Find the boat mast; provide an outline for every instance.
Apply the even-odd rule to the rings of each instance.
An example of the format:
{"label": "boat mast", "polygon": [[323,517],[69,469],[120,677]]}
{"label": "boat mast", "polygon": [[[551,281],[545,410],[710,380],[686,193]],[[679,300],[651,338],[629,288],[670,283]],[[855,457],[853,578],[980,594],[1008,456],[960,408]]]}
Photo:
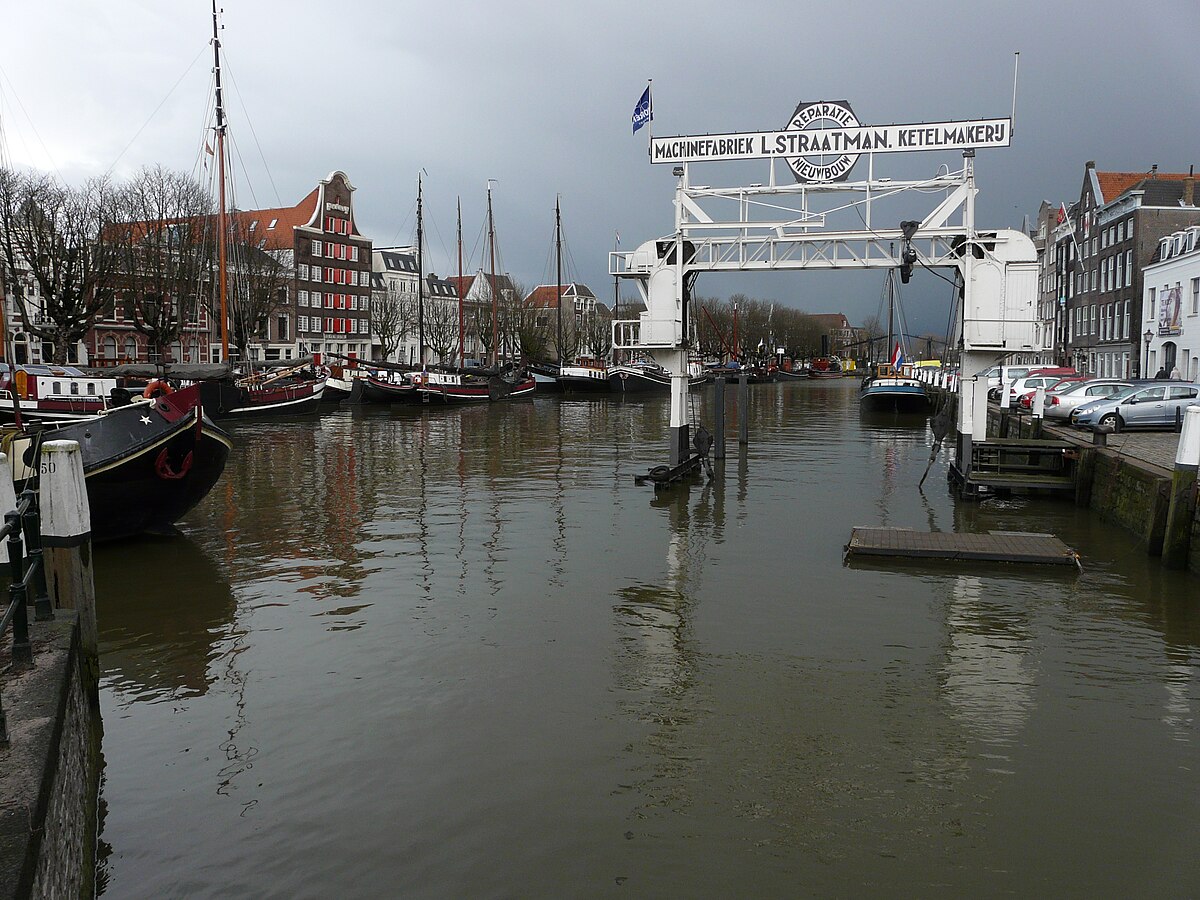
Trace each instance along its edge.
{"label": "boat mast", "polygon": [[560,374],[563,363],[563,339],[562,316],[562,276],[561,253],[561,228],[560,199],[556,194],[556,257],[557,335],[558,359]]}
{"label": "boat mast", "polygon": [[463,367],[465,363],[465,327],[463,297],[462,236],[461,199],[459,196],[457,206],[457,239],[458,273],[457,289],[458,297],[459,339],[460,360],[458,366]]}
{"label": "boat mast", "polygon": [[492,344],[493,366],[499,367],[498,327],[498,301],[495,266],[494,220],[493,218],[490,179],[487,186],[487,209],[490,256],[492,307]]}
{"label": "boat mast", "polygon": [[425,364],[424,350],[425,346],[424,327],[423,288],[423,210],[422,177],[419,172],[418,177],[417,226],[417,271],[418,277],[417,294],[418,306],[417,310],[418,322],[418,341],[419,345],[418,360],[423,369]]}
{"label": "boat mast", "polygon": [[219,28],[216,0],[213,0],[213,32],[216,132],[219,194],[218,213],[218,289],[221,332],[222,362],[229,361],[229,347],[226,270],[227,266],[226,181],[225,151],[224,144],[226,126],[223,107],[223,97],[221,81]]}

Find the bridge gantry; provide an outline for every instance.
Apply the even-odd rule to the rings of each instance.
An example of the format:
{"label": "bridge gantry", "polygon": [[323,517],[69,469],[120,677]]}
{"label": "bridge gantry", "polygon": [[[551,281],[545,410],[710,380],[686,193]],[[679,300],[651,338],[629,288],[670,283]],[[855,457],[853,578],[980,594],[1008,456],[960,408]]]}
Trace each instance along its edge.
{"label": "bridge gantry", "polygon": [[[1037,324],[1037,254],[1030,237],[1016,230],[979,231],[975,224],[974,149],[965,149],[962,169],[922,180],[897,181],[873,176],[858,182],[776,185],[772,160],[770,183],[723,188],[692,184],[689,165],[675,166],[675,233],[643,244],[633,251],[610,253],[610,275],[634,282],[647,309],[636,319],[613,322],[613,347],[647,354],[671,375],[670,466],[682,465],[691,453],[687,418],[688,358],[691,348],[689,310],[693,284],[699,273],[822,270],[910,269],[915,266],[953,269],[958,285],[958,312],[950,344],[960,349],[956,457],[960,469],[971,460],[971,444],[986,438],[986,385],[973,378],[1011,353],[1042,351]],[[899,219],[894,209],[915,197],[929,208],[923,219]],[[880,207],[893,216],[886,224],[881,221]],[[847,228],[843,223],[856,216],[859,225]]]}

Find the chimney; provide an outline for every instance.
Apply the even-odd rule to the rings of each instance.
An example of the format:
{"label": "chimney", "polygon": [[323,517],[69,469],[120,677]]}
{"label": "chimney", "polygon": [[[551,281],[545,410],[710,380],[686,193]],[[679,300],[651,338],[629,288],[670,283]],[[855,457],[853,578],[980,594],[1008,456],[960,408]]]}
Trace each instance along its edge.
{"label": "chimney", "polygon": [[1157,164],[1152,164],[1150,175],[1151,178],[1155,178],[1157,175],[1157,171],[1158,167]]}
{"label": "chimney", "polygon": [[1194,194],[1195,180],[1194,176],[1190,175],[1183,180],[1183,205],[1191,207],[1195,205],[1194,198]]}

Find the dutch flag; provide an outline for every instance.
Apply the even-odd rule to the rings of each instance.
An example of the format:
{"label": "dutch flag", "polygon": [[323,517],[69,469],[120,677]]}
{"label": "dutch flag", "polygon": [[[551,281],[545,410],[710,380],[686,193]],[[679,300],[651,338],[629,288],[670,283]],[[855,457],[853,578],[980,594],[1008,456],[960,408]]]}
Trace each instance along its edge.
{"label": "dutch flag", "polygon": [[891,362],[892,367],[898,369],[903,364],[904,360],[903,354],[899,342],[897,342],[892,355]]}

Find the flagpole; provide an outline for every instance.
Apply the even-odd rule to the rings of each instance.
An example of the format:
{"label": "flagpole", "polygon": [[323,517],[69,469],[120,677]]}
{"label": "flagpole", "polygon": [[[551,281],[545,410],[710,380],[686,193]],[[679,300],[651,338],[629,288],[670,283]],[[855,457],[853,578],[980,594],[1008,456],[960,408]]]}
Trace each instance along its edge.
{"label": "flagpole", "polygon": [[653,125],[653,103],[652,84],[653,78],[648,80],[648,88],[647,88],[649,103],[648,109],[647,134],[648,139],[647,150],[648,158],[652,153]]}

